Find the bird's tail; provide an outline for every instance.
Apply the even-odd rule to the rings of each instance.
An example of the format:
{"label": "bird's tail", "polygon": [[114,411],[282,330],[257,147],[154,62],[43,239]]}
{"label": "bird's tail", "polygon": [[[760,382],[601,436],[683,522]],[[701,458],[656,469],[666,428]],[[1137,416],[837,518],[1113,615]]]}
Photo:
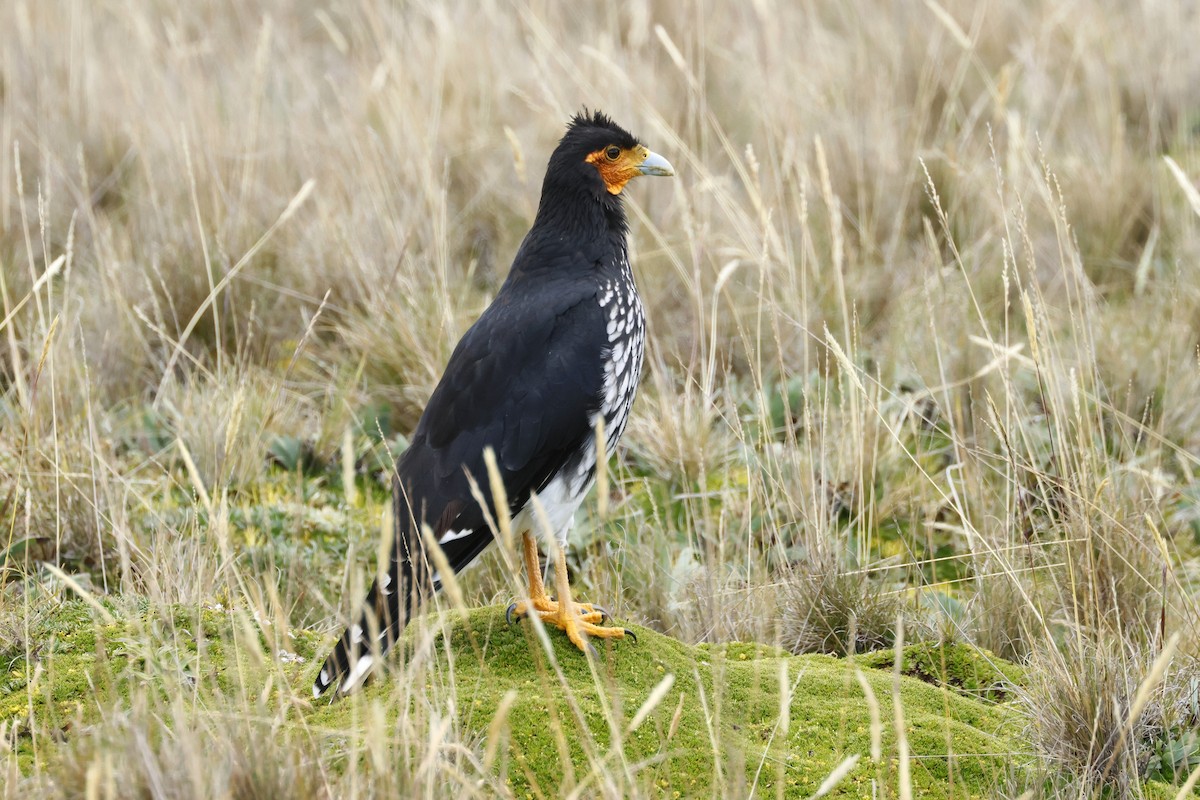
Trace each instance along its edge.
{"label": "bird's tail", "polygon": [[429,573],[420,542],[419,530],[398,491],[394,504],[394,538],[388,570],[377,577],[353,623],[347,628],[326,660],[313,685],[313,697],[319,697],[337,683],[339,695],[349,693],[362,684],[374,666],[392,646],[419,605],[430,593]]}

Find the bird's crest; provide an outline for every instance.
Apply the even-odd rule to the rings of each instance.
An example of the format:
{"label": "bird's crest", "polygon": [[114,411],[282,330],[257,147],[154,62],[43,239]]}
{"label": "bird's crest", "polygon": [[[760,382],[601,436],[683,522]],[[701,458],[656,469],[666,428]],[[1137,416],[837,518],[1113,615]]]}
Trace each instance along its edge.
{"label": "bird's crest", "polygon": [[585,106],[581,111],[573,116],[568,126],[568,134],[586,128],[603,128],[620,134],[622,138],[637,142],[637,138],[621,127],[610,117],[600,110],[589,111]]}

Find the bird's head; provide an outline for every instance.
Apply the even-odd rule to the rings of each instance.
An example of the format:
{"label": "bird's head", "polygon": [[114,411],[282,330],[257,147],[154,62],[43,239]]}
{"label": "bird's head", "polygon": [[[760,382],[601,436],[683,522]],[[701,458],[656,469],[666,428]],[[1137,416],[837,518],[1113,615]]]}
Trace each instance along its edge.
{"label": "bird's head", "polygon": [[551,157],[547,174],[547,189],[552,183],[564,189],[572,185],[585,189],[600,201],[618,197],[627,183],[637,176],[673,176],[674,170],[666,159],[650,150],[633,136],[600,111],[590,112],[585,110],[573,117],[566,132]]}

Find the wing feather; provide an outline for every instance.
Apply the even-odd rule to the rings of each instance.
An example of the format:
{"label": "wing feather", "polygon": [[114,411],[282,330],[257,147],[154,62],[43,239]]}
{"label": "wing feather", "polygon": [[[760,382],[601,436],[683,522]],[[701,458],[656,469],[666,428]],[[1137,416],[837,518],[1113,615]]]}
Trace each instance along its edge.
{"label": "wing feather", "polygon": [[[577,455],[592,435],[590,420],[599,408],[603,384],[602,356],[608,340],[594,285],[572,287],[548,281],[538,290],[520,287],[521,302],[508,302],[503,292],[460,341],[416,429],[411,443],[396,467],[410,497],[421,497],[426,505],[423,518],[438,526],[433,533],[482,527],[485,520],[470,491],[468,475],[473,476],[490,505],[491,491],[482,454],[487,446],[494,448],[511,510],[515,514],[533,492],[543,488],[566,462]],[[473,559],[482,547],[465,536],[450,543],[463,543],[461,558]],[[450,562],[457,570],[466,564],[451,557]]]}

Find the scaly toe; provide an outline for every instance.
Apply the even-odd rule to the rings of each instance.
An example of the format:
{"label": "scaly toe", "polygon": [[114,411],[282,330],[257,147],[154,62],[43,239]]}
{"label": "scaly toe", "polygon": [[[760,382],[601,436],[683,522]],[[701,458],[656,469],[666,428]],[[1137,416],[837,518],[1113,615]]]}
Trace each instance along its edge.
{"label": "scaly toe", "polygon": [[632,633],[626,629],[610,627],[603,627],[587,622],[580,621],[579,626],[580,630],[593,638],[608,638],[617,639],[624,638]]}
{"label": "scaly toe", "polygon": [[[537,612],[539,616],[545,624],[551,625],[560,629],[565,629],[565,625],[561,620],[559,611],[555,610],[553,611],[541,611]],[[601,612],[582,613],[575,618],[580,622],[595,625],[603,624],[606,618]]]}
{"label": "scaly toe", "polygon": [[508,624],[525,617],[531,609],[541,614],[544,620],[546,614],[552,614],[558,612],[558,604],[548,597],[538,597],[531,600],[524,600],[511,603],[506,610],[505,616]]}
{"label": "scaly toe", "polygon": [[564,631],[575,646],[583,652],[596,655],[597,651],[589,640],[593,638],[610,639],[630,638],[635,644],[638,638],[631,630],[623,628],[603,627],[611,618],[605,608],[589,603],[570,604],[574,613],[569,612],[550,598],[538,598],[532,601],[513,602],[506,610],[506,619],[510,624],[515,620],[523,618],[530,613],[537,613],[543,623]]}
{"label": "scaly toe", "polygon": [[600,606],[589,603],[576,604],[577,611],[581,619],[594,624],[598,618],[600,625],[611,618],[606,609]]}

